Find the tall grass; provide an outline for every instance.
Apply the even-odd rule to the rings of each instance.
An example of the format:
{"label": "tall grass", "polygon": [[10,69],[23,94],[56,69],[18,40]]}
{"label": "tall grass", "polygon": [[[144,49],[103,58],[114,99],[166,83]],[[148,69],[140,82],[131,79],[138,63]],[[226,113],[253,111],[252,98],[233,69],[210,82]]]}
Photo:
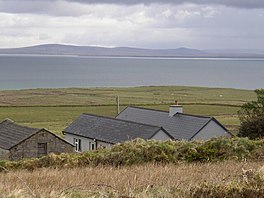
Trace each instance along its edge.
{"label": "tall grass", "polygon": [[[263,191],[263,170],[261,162],[244,162],[224,161],[226,162],[208,163],[198,163],[162,164],[156,164],[150,163],[142,165],[119,167],[105,166],[64,169],[59,169],[45,168],[32,171],[21,170],[4,173],[0,173],[0,193],[1,197],[21,197],[66,198],[103,197],[136,198],[159,197],[243,197],[238,195],[243,193],[249,197],[258,197]],[[23,182],[17,178],[23,178]],[[248,174],[247,171],[253,174]]]}
{"label": "tall grass", "polygon": [[66,154],[56,155],[52,154],[38,159],[29,159],[15,162],[9,161],[0,161],[0,197],[56,197],[60,198],[105,197],[121,197],[125,198],[154,197],[251,197],[261,197],[264,192],[264,171],[263,164],[264,140],[250,140],[246,138],[217,138],[205,142],[145,141],[140,139],[116,145],[110,149],[103,149],[91,152],[87,152],[79,154]]}

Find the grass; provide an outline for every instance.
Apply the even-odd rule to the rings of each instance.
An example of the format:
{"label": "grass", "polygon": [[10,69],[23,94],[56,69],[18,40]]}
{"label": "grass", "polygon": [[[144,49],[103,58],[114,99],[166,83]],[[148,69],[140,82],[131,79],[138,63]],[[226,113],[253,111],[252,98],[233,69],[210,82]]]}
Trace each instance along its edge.
{"label": "grass", "polygon": [[[0,191],[1,197],[33,197],[58,198],[111,197],[136,198],[159,197],[223,197],[231,192],[234,195],[225,197],[243,197],[233,190],[239,185],[242,194],[244,188],[250,188],[255,195],[250,197],[259,197],[257,193],[264,188],[251,184],[244,187],[245,183],[250,181],[250,173],[256,174],[263,166],[263,162],[244,162],[226,161],[224,162],[199,164],[146,164],[142,165],[116,168],[107,166],[89,167],[66,169],[57,169],[45,168],[33,171],[28,171],[24,170],[14,172],[0,173]],[[210,192],[224,185],[221,194]],[[259,180],[258,184],[263,184],[263,180]]]}
{"label": "grass", "polygon": [[101,115],[114,116],[115,114],[115,107],[111,106],[90,106],[88,107],[4,107],[0,108],[0,120],[7,118],[9,118],[17,122],[28,126],[40,128],[47,128],[52,131],[59,135],[62,135],[61,132],[64,129],[75,119],[81,114],[85,112]]}
{"label": "grass", "polygon": [[167,104],[171,103],[176,99],[183,103],[219,104],[240,105],[248,101],[251,101],[256,99],[254,92],[250,90],[229,89],[219,88],[190,87],[176,86],[150,86],[148,87],[116,88],[93,88],[85,89],[78,88],[56,89],[40,89],[18,90],[14,90],[0,91],[0,106],[62,106],[69,105],[67,106],[84,105],[84,106],[91,105],[111,105],[115,104],[115,97],[119,94],[122,104]]}
{"label": "grass", "polygon": [[59,135],[63,135],[60,132],[82,113],[87,113],[116,117],[115,97],[119,94],[122,106],[121,109],[128,105],[135,105],[155,109],[168,110],[169,106],[176,99],[180,101],[184,106],[184,112],[192,114],[214,116],[231,130],[236,131],[238,127],[239,121],[236,115],[240,105],[248,101],[256,100],[254,92],[250,90],[228,89],[213,88],[193,87],[171,86],[157,87],[148,87],[120,88],[94,88],[84,89],[78,88],[56,89],[44,89],[14,90],[0,91],[0,120],[7,118],[12,119],[21,124],[39,128],[47,128]]}

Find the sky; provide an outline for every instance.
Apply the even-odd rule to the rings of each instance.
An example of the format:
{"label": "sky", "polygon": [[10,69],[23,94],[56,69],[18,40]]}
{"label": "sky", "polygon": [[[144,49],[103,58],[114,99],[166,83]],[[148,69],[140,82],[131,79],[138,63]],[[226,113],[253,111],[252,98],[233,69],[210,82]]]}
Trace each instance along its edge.
{"label": "sky", "polygon": [[144,1],[136,0],[0,0],[0,48],[9,48],[53,43],[88,46],[88,45],[110,47],[124,46],[159,49],[184,47],[200,49],[264,49],[264,0],[142,0]]}

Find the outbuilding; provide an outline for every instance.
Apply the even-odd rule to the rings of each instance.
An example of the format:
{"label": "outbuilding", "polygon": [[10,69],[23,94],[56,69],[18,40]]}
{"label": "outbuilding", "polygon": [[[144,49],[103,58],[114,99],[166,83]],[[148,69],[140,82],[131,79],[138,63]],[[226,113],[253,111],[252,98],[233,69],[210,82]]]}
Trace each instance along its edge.
{"label": "outbuilding", "polygon": [[40,129],[28,127],[16,124],[15,122],[9,119],[7,119],[0,123],[0,160],[18,160],[26,158],[34,158],[43,156],[52,153],[58,154],[63,153],[69,153],[74,152],[74,146],[70,143],[59,137],[53,133],[46,129]]}

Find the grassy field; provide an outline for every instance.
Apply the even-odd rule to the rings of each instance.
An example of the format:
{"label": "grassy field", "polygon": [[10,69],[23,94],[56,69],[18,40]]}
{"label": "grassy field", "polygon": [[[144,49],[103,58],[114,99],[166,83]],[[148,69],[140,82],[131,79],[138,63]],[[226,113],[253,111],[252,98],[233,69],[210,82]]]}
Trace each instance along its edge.
{"label": "grassy field", "polygon": [[231,129],[236,129],[239,123],[237,116],[237,112],[242,104],[256,99],[253,91],[248,90],[193,87],[179,87],[175,86],[155,87],[148,87],[120,88],[98,88],[82,89],[78,88],[58,89],[44,89],[16,90],[0,91],[0,121],[8,117],[19,123],[34,127],[43,128],[47,128],[60,135],[62,130],[78,116],[82,113],[89,113],[114,117],[117,114],[115,104],[117,95],[120,95],[121,109],[128,105],[135,105],[150,108],[168,110],[169,106],[176,98],[184,107],[184,112],[193,114],[215,116],[218,120]]}
{"label": "grassy field", "polygon": [[[243,162],[227,161],[217,163],[193,164],[149,164],[117,168],[106,166],[65,169],[55,169],[45,168],[34,171],[20,171],[0,173],[0,197],[42,197],[63,198],[106,197],[133,198],[162,197],[223,197],[220,190],[214,194],[205,192],[207,196],[201,196],[201,190],[204,191],[207,185],[211,185],[212,190],[216,189],[216,186],[224,186],[224,190],[223,194],[227,195],[229,190],[234,195],[225,197],[237,197],[238,195],[232,188],[241,190],[241,197],[259,197],[257,193],[259,188],[256,184],[252,184],[252,193],[247,185],[245,190],[248,196],[242,196],[244,182],[250,182],[250,178],[248,173],[253,173],[262,167],[263,162]],[[260,184],[263,184],[263,179]]]}
{"label": "grassy field", "polygon": [[111,105],[115,104],[115,96],[119,95],[123,104],[167,104],[171,103],[176,99],[183,103],[223,104],[240,105],[248,101],[255,100],[255,94],[249,90],[213,88],[193,87],[167,86],[161,87],[153,86],[147,87],[121,88],[100,88],[82,89],[78,88],[58,89],[40,89],[9,91],[0,91],[0,106],[53,106],[66,105],[70,106],[81,105]]}

